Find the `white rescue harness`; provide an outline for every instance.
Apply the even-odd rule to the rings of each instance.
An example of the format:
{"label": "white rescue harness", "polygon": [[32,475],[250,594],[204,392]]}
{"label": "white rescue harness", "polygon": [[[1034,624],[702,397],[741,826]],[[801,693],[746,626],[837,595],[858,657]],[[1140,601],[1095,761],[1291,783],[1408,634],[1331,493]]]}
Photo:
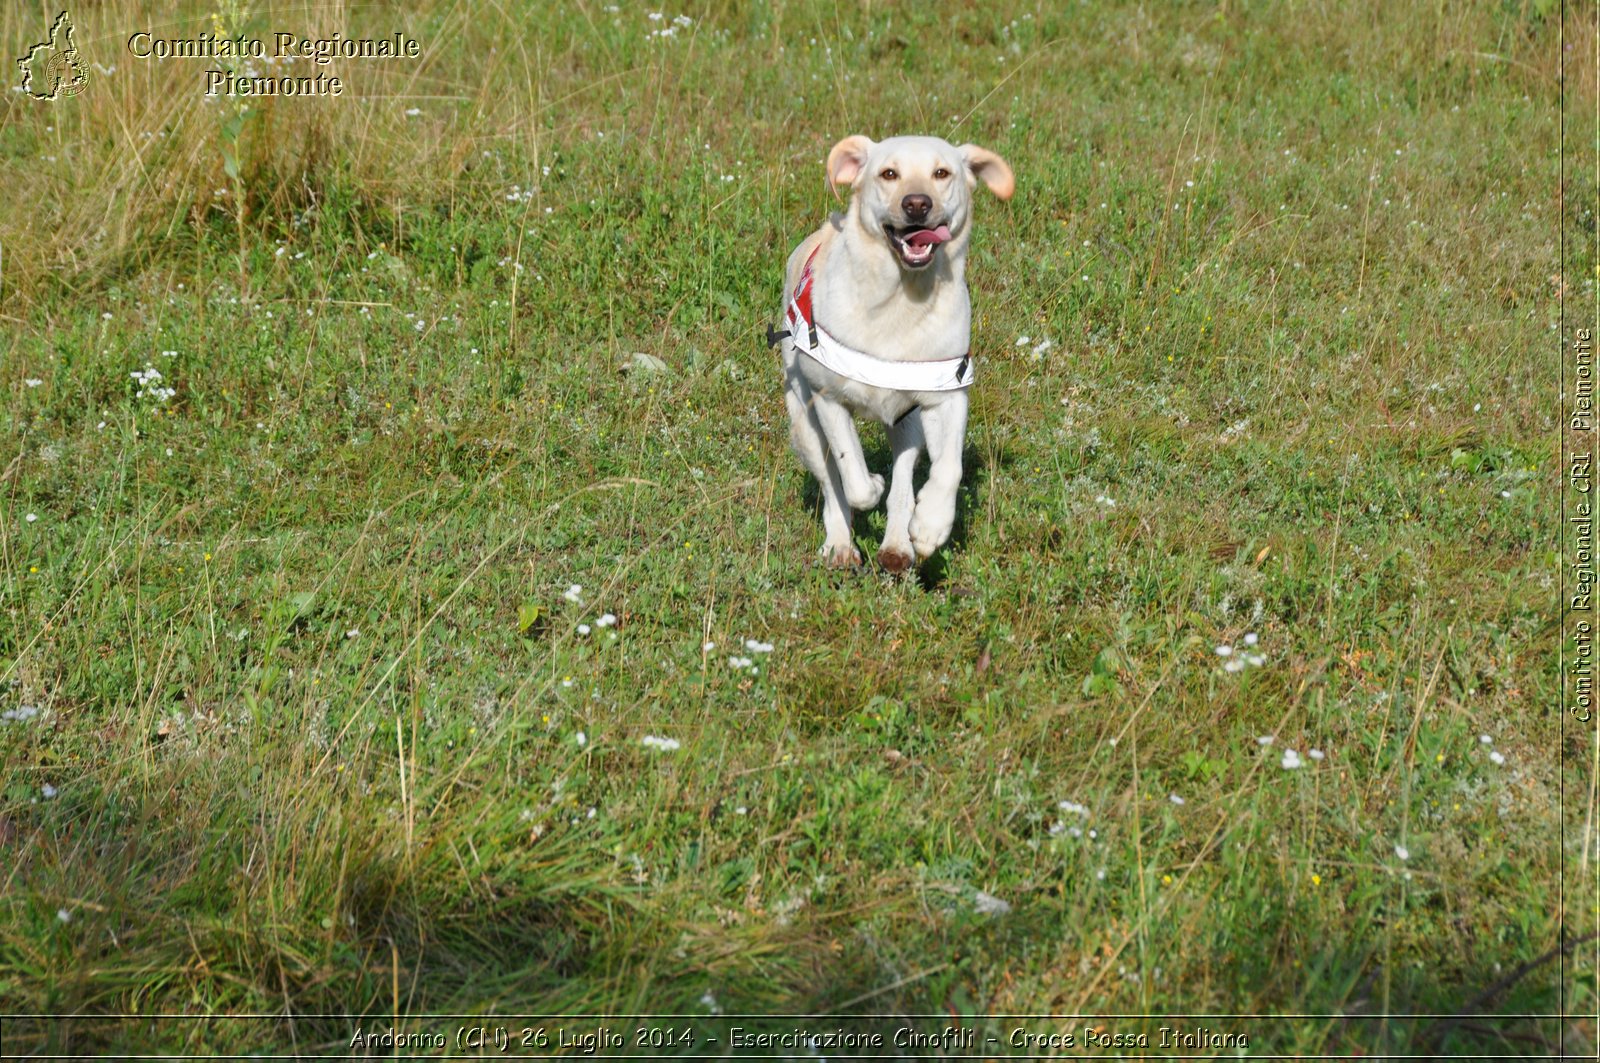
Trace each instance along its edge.
{"label": "white rescue harness", "polygon": [[966,388],[973,384],[974,372],[969,353],[956,358],[927,361],[894,361],[878,358],[845,345],[829,334],[815,318],[812,302],[813,264],[819,247],[807,260],[786,312],[789,334],[796,349],[837,374],[867,385],[898,391],[948,391]]}

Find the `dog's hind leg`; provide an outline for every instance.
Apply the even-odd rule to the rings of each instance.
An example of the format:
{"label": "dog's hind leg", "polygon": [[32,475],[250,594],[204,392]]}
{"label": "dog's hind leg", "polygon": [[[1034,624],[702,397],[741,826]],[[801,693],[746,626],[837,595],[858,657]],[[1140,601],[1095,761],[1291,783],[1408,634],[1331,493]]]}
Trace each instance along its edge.
{"label": "dog's hind leg", "polygon": [[913,479],[916,464],[924,443],[919,410],[913,409],[887,428],[893,455],[893,465],[888,488],[886,530],[878,556],[879,566],[892,573],[899,574],[908,570],[914,561],[910,527],[915,502]]}
{"label": "dog's hind leg", "polygon": [[820,552],[830,567],[849,567],[861,564],[861,557],[853,544],[851,532],[852,515],[845,501],[838,473],[829,457],[826,440],[816,418],[809,388],[792,373],[784,393],[790,419],[791,444],[804,465],[817,479],[822,502],[825,539]]}

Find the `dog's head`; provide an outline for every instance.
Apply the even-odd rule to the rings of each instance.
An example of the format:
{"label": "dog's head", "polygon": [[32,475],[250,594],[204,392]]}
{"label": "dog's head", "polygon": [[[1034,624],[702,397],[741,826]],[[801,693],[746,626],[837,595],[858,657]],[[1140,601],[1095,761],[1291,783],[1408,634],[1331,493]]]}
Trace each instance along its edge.
{"label": "dog's head", "polygon": [[972,194],[980,180],[1000,199],[1009,199],[1016,183],[1009,165],[997,154],[972,144],[955,146],[942,139],[928,136],[899,136],[876,142],[856,134],[834,145],[827,160],[827,178],[834,190],[847,185],[854,191],[852,213],[868,234],[885,239],[903,270],[922,271],[934,262],[941,246],[951,242],[955,248],[963,248],[971,215]]}

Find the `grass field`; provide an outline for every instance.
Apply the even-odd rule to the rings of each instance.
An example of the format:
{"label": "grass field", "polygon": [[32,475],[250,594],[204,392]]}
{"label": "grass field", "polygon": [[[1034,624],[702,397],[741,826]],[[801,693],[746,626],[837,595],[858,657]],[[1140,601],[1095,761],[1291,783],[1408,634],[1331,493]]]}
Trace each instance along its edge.
{"label": "grass field", "polygon": [[[677,1013],[700,1040],[652,1052],[719,1055],[730,1027],[791,1029],[740,1014],[818,1013],[851,1030],[968,1022],[1011,1055],[1010,1031],[1208,1029],[1248,1035],[1251,1054],[1532,1054],[1594,1050],[1592,959],[1515,971],[1594,923],[1587,776],[1565,771],[1559,713],[1555,420],[1559,298],[1594,300],[1594,177],[1577,166],[1559,189],[1560,13],[1550,4],[699,4],[183,6],[157,33],[414,35],[421,60],[335,62],[348,87],[340,100],[206,100],[200,60],[138,60],[122,47],[150,5],[111,0],[72,11],[91,81],[77,98],[0,104],[7,199],[0,207],[0,1011],[86,1016],[6,1020],[5,1051],[325,1052],[349,1047],[353,1024],[424,1034],[450,1025],[422,1014]],[[1019,176],[1011,203],[981,198],[971,266],[979,375],[955,539],[912,580],[820,568],[816,494],[789,450],[776,361],[759,338],[777,312],[784,255],[830,208],[821,161],[838,137],[914,130],[999,150]],[[1566,25],[1570,137],[1594,139],[1593,6]],[[8,57],[44,36],[56,9],[23,4],[0,13]],[[992,1014],[1290,1016],[1253,1019],[981,1019]],[[863,554],[875,553],[882,511],[857,518]]]}

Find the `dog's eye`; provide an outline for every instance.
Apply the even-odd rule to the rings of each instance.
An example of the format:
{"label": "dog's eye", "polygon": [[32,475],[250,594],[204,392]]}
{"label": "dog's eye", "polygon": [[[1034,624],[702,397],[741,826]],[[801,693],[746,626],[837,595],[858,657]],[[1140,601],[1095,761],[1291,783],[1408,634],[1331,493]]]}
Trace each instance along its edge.
{"label": "dog's eye", "polygon": [[898,174],[896,170],[892,168],[887,168],[880,172],[880,176],[883,180],[890,181],[897,180]]}
{"label": "dog's eye", "polygon": [[934,171],[933,176],[935,179],[942,180],[948,178],[951,174],[949,170],[941,166]]}

